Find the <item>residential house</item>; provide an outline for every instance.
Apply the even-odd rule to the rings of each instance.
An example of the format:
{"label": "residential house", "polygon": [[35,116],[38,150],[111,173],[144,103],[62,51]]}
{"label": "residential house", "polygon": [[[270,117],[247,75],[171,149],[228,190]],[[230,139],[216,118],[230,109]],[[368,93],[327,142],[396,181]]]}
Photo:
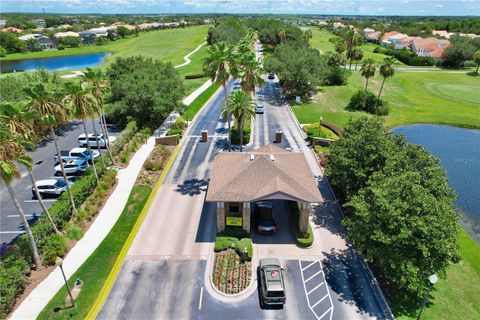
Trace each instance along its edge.
{"label": "residential house", "polygon": [[456,33],[449,32],[445,30],[432,30],[432,35],[435,35],[448,39],[453,35]]}
{"label": "residential house", "polygon": [[142,23],[138,25],[139,29],[142,30],[148,30],[152,29],[152,25],[154,24],[151,23]]}
{"label": "residential house", "polygon": [[418,56],[425,57],[430,57],[436,59],[441,59],[444,51],[450,44],[449,40],[444,40],[431,37],[425,38],[416,37],[411,40],[409,46],[413,52],[415,52]]}
{"label": "residential house", "polygon": [[0,20],[0,28],[4,28],[6,24],[6,20]]}
{"label": "residential house", "polygon": [[79,33],[80,38],[81,37],[84,44],[93,44],[96,38],[99,37],[106,37],[108,34],[108,30],[110,30],[106,27],[101,27],[97,28],[93,28]]}
{"label": "residential house", "polygon": [[1,29],[0,31],[3,32],[20,33],[22,33],[24,30],[12,27],[8,27],[8,28]]}
{"label": "residential house", "polygon": [[57,26],[58,29],[62,29],[64,30],[72,28],[72,25],[68,24],[65,24]]}
{"label": "residential house", "polygon": [[35,24],[36,27],[44,27],[46,26],[46,22],[45,19],[34,19],[30,21],[34,24]]}
{"label": "residential house", "polygon": [[365,28],[363,31],[363,33],[364,37],[367,42],[376,43],[380,42],[381,32],[375,30],[370,28]]}
{"label": "residential house", "polygon": [[344,23],[338,22],[334,22],[333,25],[333,29],[336,30],[340,28],[342,28],[346,26],[347,25],[342,24]]}
{"label": "residential house", "polygon": [[376,30],[366,27],[368,28],[364,28],[363,30],[363,34],[365,38],[368,34],[375,32]]}
{"label": "residential house", "polygon": [[480,35],[475,34],[471,33],[465,34],[467,33],[458,33],[459,36],[468,37],[472,39],[479,37],[480,37]]}
{"label": "residential house", "polygon": [[381,45],[385,47],[392,47],[396,49],[401,49],[405,48],[404,44],[401,41],[409,36],[400,33],[396,31],[392,31],[384,34],[381,39]]}
{"label": "residential house", "polygon": [[80,37],[79,33],[70,31],[66,31],[68,32],[58,32],[54,34],[54,37],[58,39],[58,38],[67,37]]}
{"label": "residential house", "polygon": [[44,50],[52,50],[56,48],[56,41],[53,39],[49,37],[36,33],[38,34],[29,34],[22,36],[19,37],[20,40],[28,42],[28,46],[31,51],[39,49]]}

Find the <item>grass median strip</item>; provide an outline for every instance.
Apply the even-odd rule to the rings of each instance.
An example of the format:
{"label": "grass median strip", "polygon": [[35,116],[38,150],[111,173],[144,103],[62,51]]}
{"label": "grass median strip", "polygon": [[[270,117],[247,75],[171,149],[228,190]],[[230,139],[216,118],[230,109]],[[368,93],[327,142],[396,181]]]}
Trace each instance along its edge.
{"label": "grass median strip", "polygon": [[208,88],[193,101],[188,107],[185,112],[184,117],[189,121],[191,121],[196,114],[210,98],[216,91],[219,87],[217,84],[213,84]]}
{"label": "grass median strip", "polygon": [[95,300],[110,272],[122,248],[124,243],[128,237],[152,191],[151,187],[143,185],[135,185],[132,190],[127,203],[120,217],[110,232],[94,252],[68,281],[72,289],[77,279],[81,279],[83,285],[79,295],[76,299],[77,308],[65,308],[65,299],[68,293],[64,287],[57,293],[40,314],[38,319],[84,319]]}

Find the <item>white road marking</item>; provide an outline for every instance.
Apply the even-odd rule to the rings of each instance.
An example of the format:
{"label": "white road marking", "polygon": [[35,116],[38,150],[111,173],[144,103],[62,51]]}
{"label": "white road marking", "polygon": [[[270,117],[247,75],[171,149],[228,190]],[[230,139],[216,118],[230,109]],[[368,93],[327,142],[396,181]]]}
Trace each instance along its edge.
{"label": "white road marking", "polygon": [[312,279],[316,276],[322,272],[322,270],[321,270],[317,272],[310,277],[306,280],[304,281],[305,283]]}
{"label": "white road marking", "polygon": [[26,231],[0,231],[0,234],[18,234],[23,233]]}
{"label": "white road marking", "polygon": [[[24,200],[25,203],[35,203],[39,202],[38,198],[37,200]],[[44,202],[52,202],[56,201],[56,199],[43,199]]]}
{"label": "white road marking", "polygon": [[202,306],[203,292],[203,287],[202,285],[200,292],[200,296],[198,310],[201,310]]}
{"label": "white road marking", "polygon": [[[17,214],[15,215],[7,215],[8,218],[16,218],[21,216]],[[29,217],[39,216],[40,215],[32,214],[27,214],[24,216]]]}
{"label": "white road marking", "polygon": [[[328,286],[325,280],[325,275],[323,271],[323,267],[320,261],[315,261],[309,264],[307,267],[303,268],[300,259],[299,261],[299,265],[301,272],[302,282],[306,296],[309,307],[316,318],[318,320],[322,319],[329,311],[330,315],[329,319],[331,320],[333,316],[334,307],[333,303]],[[317,301],[312,305],[312,301],[310,301],[310,294],[321,287],[323,285],[325,285],[327,292],[327,294]],[[311,290],[307,292],[306,282],[311,279],[318,274],[321,273],[324,281]],[[318,316],[313,308],[326,299],[328,297],[330,301],[330,306],[322,315]],[[317,263],[320,269],[321,270],[307,280],[305,280],[303,272],[308,268]]]}

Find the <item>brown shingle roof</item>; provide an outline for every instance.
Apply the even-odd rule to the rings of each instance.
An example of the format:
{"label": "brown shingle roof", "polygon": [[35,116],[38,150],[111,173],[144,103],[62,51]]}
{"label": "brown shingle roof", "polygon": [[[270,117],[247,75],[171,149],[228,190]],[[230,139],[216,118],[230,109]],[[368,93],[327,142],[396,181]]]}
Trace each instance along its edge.
{"label": "brown shingle roof", "polygon": [[214,160],[213,171],[207,194],[206,201],[213,202],[252,202],[267,197],[284,196],[307,202],[316,203],[324,201],[303,153],[286,151],[273,145],[268,145],[249,153],[227,152],[218,153]]}

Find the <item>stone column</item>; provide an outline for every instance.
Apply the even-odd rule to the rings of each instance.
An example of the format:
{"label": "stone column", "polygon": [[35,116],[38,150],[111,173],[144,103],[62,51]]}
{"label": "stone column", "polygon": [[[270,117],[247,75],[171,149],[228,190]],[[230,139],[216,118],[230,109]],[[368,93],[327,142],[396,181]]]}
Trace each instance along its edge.
{"label": "stone column", "polygon": [[299,231],[303,233],[307,232],[308,231],[308,227],[310,212],[310,205],[309,203],[301,202],[299,207],[300,211],[299,216]]}
{"label": "stone column", "polygon": [[244,202],[246,203],[243,203],[242,213],[243,227],[244,230],[250,233],[250,226],[251,216],[250,203],[248,202]]}
{"label": "stone column", "polygon": [[223,202],[217,202],[217,231],[218,233],[224,231],[225,229],[225,206]]}

